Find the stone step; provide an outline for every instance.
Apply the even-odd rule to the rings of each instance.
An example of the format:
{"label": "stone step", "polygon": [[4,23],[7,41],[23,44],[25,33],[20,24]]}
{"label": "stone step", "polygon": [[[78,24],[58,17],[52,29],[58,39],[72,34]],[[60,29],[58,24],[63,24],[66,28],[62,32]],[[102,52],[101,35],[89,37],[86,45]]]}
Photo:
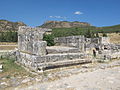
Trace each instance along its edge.
{"label": "stone step", "polygon": [[[93,61],[89,59],[74,59],[76,60],[71,60],[61,61],[53,62],[39,63],[38,66],[38,70],[44,70],[56,68],[61,67],[65,67],[75,65],[81,64],[90,63]],[[41,67],[42,66],[44,67]]]}
{"label": "stone step", "polygon": [[37,61],[35,62],[40,63],[52,62],[63,61],[70,60],[79,59],[83,59],[87,57],[87,55],[83,53],[59,53],[61,54],[57,53],[55,54],[50,54],[43,56],[37,57],[36,59]]}

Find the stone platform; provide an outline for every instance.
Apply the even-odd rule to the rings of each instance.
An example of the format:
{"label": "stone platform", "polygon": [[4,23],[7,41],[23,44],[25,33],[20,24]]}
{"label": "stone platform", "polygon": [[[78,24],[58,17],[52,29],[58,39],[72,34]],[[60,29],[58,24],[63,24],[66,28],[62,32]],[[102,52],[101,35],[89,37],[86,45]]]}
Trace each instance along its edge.
{"label": "stone platform", "polygon": [[86,54],[82,53],[71,53],[55,54],[50,54],[42,56],[34,55],[33,55],[26,53],[18,51],[16,54],[17,54],[17,60],[18,58],[17,62],[18,62],[25,66],[26,67],[27,67],[32,70],[36,71],[40,71],[39,70],[52,67],[53,68],[59,66],[57,67],[61,66],[72,65],[76,64],[85,63],[91,62],[92,61],[84,58],[87,58]]}
{"label": "stone platform", "polygon": [[50,54],[63,53],[75,53],[79,52],[78,48],[71,47],[63,46],[53,46],[49,47],[46,47],[47,53]]}

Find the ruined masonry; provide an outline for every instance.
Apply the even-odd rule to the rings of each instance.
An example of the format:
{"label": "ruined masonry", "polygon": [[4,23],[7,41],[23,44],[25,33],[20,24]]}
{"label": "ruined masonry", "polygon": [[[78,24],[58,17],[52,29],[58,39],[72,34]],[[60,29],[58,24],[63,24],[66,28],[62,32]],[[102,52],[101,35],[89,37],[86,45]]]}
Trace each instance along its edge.
{"label": "ruined masonry", "polygon": [[16,52],[17,62],[21,64],[27,68],[31,70],[38,71],[38,72],[43,70],[52,68],[56,67],[74,65],[84,63],[88,63],[92,62],[93,58],[93,56],[98,58],[103,59],[119,58],[120,56],[119,48],[117,45],[111,44],[109,43],[109,39],[108,37],[92,38],[86,38],[83,36],[72,36],[55,38],[55,40],[54,40],[56,44],[55,46],[49,47],[47,46],[47,42],[45,41],[43,41],[43,35],[46,33],[51,32],[51,29],[39,28],[33,28],[25,26],[20,26],[18,32],[18,49]]}
{"label": "ruined masonry", "polygon": [[47,45],[46,41],[43,41],[43,34],[47,31],[48,31],[47,29],[39,28],[33,28],[24,26],[20,26],[22,27],[19,27],[18,36],[18,51],[16,53],[17,58],[17,62],[18,62],[28,68],[35,71],[39,71],[43,70],[47,68],[57,67],[60,66],[76,64],[78,63],[91,62],[91,60],[84,60],[85,57],[86,59],[86,54],[82,52],[78,52],[80,51],[76,48],[74,47],[63,47],[59,46],[47,47]]}

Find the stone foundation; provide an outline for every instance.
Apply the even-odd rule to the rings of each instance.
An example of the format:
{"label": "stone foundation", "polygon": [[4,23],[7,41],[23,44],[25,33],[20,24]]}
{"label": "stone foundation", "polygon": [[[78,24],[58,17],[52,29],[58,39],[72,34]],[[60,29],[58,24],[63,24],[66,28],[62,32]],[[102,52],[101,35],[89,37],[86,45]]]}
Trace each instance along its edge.
{"label": "stone foundation", "polygon": [[[31,69],[32,70],[36,70],[38,68],[44,68],[49,66],[49,64],[55,66],[56,63],[54,62],[62,62],[71,63],[69,62],[75,63],[73,62],[71,61],[78,59],[79,61],[85,59],[87,57],[86,54],[82,53],[71,53],[57,54],[50,54],[42,56],[34,55],[33,55],[26,53],[18,51],[16,54],[17,56],[17,61],[23,65]],[[87,63],[87,60],[83,60],[86,61]],[[64,65],[64,63],[61,64]],[[67,65],[66,63],[65,65]]]}

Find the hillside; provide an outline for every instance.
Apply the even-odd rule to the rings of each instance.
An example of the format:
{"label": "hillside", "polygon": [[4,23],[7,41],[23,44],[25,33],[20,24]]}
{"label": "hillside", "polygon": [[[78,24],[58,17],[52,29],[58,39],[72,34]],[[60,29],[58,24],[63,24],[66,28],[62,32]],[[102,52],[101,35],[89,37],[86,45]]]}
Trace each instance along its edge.
{"label": "hillside", "polygon": [[53,28],[53,33],[56,37],[59,36],[57,37],[62,36],[76,35],[84,35],[88,33],[89,30],[91,33],[120,33],[120,25],[113,25],[115,26],[103,27],[97,27],[93,26],[85,27],[78,27],[64,28]]}
{"label": "hillside", "polygon": [[13,31],[17,31],[19,26],[25,26],[27,25],[22,22],[13,22],[6,20],[0,20],[0,31],[8,31],[12,30]]}
{"label": "hillside", "polygon": [[109,26],[103,27],[97,27],[93,26],[90,24],[86,22],[81,22],[75,21],[75,22],[61,21],[47,21],[42,25],[37,27],[48,28],[52,28],[54,30],[63,30],[61,31],[66,30],[72,30],[70,29],[75,30],[76,30],[76,28],[79,30],[84,30],[85,31],[89,29],[90,30],[94,32],[103,32],[107,33],[120,32],[120,24],[118,25]]}
{"label": "hillside", "polygon": [[47,21],[42,25],[38,27],[47,28],[65,28],[78,27],[86,27],[91,26],[89,23],[83,22],[74,21],[76,22],[61,21]]}
{"label": "hillside", "polygon": [[120,32],[120,24],[116,25],[103,27],[99,27],[98,31],[99,30],[104,31],[109,33],[110,32]]}

